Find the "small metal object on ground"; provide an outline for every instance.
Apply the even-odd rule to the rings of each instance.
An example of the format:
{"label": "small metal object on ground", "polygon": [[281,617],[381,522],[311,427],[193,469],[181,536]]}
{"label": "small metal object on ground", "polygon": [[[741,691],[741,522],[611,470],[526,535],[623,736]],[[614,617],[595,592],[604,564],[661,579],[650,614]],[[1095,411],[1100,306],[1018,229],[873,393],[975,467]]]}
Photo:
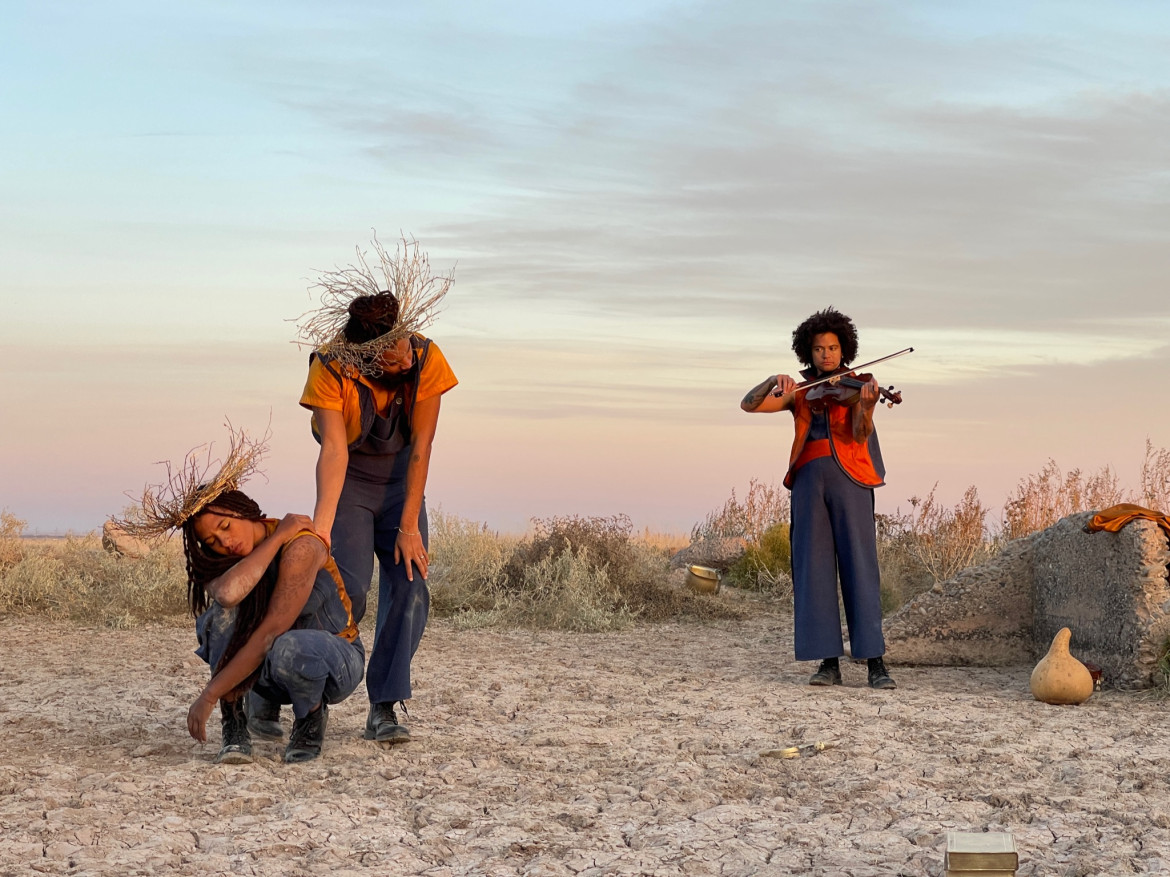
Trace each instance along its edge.
{"label": "small metal object on ground", "polygon": [[968,875],[981,875],[985,877],[1013,877],[1019,864],[1019,859],[1013,836],[1006,832],[948,832],[946,850],[944,859],[945,877],[964,877]]}
{"label": "small metal object on ground", "polygon": [[698,593],[712,594],[717,593],[721,585],[721,574],[717,569],[696,565],[687,565],[686,585],[692,590]]}
{"label": "small metal object on ground", "polygon": [[838,745],[836,741],[819,741],[812,743],[808,743],[784,748],[764,750],[758,754],[762,757],[795,758],[804,755],[813,754],[834,748]]}

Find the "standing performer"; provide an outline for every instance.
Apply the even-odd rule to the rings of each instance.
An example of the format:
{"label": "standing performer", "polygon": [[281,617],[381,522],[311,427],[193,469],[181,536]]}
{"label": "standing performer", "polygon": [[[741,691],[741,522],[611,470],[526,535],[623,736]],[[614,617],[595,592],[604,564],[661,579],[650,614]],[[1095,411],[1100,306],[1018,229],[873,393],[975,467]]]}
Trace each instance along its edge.
{"label": "standing performer", "polygon": [[252,763],[252,746],[244,702],[246,692],[259,693],[269,702],[292,704],[295,719],[283,758],[288,763],[318,758],[323,744],[329,705],[339,703],[354,691],[362,679],[365,655],[341,576],[308,517],[291,513],[280,520],[264,517],[256,503],[237,488],[263,452],[263,444],[251,441],[242,432],[232,435],[231,453],[214,478],[205,480],[207,466],[190,454],[179,474],[144,492],[141,511],[118,524],[130,534],[148,538],[181,528],[188,578],[188,603],[197,620],[198,654],[212,667],[212,677],[188,711],[187,726],[192,738],[206,742],[206,722],[218,701],[222,722],[222,746],[216,762],[235,764]]}
{"label": "standing performer", "polygon": [[[824,385],[806,390],[796,389],[797,381],[784,373],[769,377],[746,394],[740,407],[747,412],[792,411],[795,423],[795,435],[784,485],[791,490],[791,539],[794,592],[795,659],[821,661],[808,683],[813,686],[842,685],[839,659],[844,653],[838,605],[838,573],[849,632],[851,657],[868,660],[868,684],[875,689],[897,688],[885,666],[873,489],[884,484],[884,470],[872,415],[879,397],[878,383],[872,378],[847,396]],[[858,351],[857,331],[850,318],[831,307],[811,315],[793,331],[792,350],[807,368],[800,373],[805,380],[847,373]]]}
{"label": "standing performer", "polygon": [[428,621],[428,534],[424,495],[442,396],[458,382],[437,344],[420,334],[452,283],[451,276],[434,277],[416,241],[403,240],[391,255],[374,239],[383,278],[376,278],[359,250],[359,265],[323,274],[317,284],[323,291],[323,307],[302,323],[303,338],[315,348],[300,405],[312,410],[313,435],[321,443],[316,469],[317,498],[313,518],[317,532],[331,539],[332,550],[353,601],[355,618],[363,617],[376,554],[380,568],[376,632],[366,677],[370,706],[364,737],[387,745],[410,741],[410,733],[394,710],[412,696],[410,666]]}

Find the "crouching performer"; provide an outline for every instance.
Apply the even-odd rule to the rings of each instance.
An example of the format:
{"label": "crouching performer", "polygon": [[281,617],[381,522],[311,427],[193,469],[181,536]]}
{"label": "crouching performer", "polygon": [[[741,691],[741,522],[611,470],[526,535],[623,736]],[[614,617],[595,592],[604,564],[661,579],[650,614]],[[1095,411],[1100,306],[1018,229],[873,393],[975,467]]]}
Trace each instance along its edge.
{"label": "crouching performer", "polygon": [[[206,723],[218,702],[222,721],[222,745],[217,762],[241,765],[252,761],[252,746],[244,697],[251,691],[274,704],[291,704],[295,720],[283,758],[288,763],[318,758],[323,744],[329,706],[347,698],[362,681],[365,655],[340,574],[308,516],[290,514],[279,520],[265,517],[256,503],[237,488],[242,477],[251,472],[264,448],[241,433],[233,435],[230,455],[213,480],[204,480],[205,468],[189,457],[181,474],[144,494],[142,520],[119,523],[140,535],[157,535],[172,529],[181,529],[187,570],[189,606],[197,619],[198,655],[212,667],[212,677],[188,711],[187,728],[193,739],[206,742]],[[280,739],[279,724],[266,737]]]}
{"label": "crouching performer", "polygon": [[[791,490],[791,549],[794,589],[794,631],[796,660],[821,662],[808,683],[815,686],[842,685],[839,658],[845,653],[838,604],[838,575],[850,639],[850,652],[854,659],[867,659],[869,686],[878,690],[897,687],[886,668],[874,510],[874,488],[884,484],[884,468],[872,416],[881,391],[872,377],[850,394],[823,393],[800,389],[792,376],[778,373],[755,387],[741,400],[741,409],[750,412],[792,411],[795,423],[795,434],[784,484]],[[799,374],[804,381],[847,373],[858,351],[857,331],[851,318],[829,307],[810,316],[793,331],[792,350],[807,368]]]}

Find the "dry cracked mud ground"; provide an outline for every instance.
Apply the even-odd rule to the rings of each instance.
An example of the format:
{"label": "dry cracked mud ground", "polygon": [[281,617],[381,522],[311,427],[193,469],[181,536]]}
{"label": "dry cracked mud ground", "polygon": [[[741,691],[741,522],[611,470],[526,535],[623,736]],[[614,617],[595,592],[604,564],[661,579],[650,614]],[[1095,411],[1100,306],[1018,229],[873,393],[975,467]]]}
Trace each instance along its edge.
{"label": "dry cracked mud ground", "polygon": [[[410,707],[414,742],[387,751],[361,739],[364,692],[332,709],[323,758],[303,765],[283,765],[280,744],[258,742],[252,766],[217,766],[218,714],[212,717],[210,743],[197,744],[185,735],[185,711],[206,677],[188,629],[103,630],[14,618],[0,620],[0,875],[548,875],[939,875],[946,830],[1011,830],[1021,853],[1020,875],[1108,875],[1170,873],[1167,700],[1147,694],[1102,691],[1080,707],[1043,706],[1027,693],[1030,669],[893,668],[899,690],[875,692],[864,686],[864,666],[847,664],[845,687],[815,690],[803,684],[813,666],[792,661],[790,620],[772,615],[745,623],[645,627],[619,634],[459,631],[446,621],[432,622],[416,660],[416,692]],[[763,751],[820,740],[837,747],[795,759],[760,756]]]}

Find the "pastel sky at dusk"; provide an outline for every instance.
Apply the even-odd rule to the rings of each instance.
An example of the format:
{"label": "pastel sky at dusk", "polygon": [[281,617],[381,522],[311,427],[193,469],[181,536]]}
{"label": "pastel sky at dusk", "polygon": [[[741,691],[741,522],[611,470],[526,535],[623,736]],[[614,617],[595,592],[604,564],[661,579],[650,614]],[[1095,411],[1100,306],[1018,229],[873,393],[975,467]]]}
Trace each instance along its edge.
{"label": "pastel sky at dusk", "polygon": [[40,532],[92,530],[190,448],[211,441],[226,449],[224,421],[273,436],[263,478],[248,485],[267,512],[312,511],[315,449],[300,398],[308,353],[291,343],[317,271],[354,262],[354,248],[411,234],[456,281],[431,331],[462,381],[444,400],[427,494],[430,506],[512,531],[545,515],[629,513],[637,527],[686,531],[737,488],[782,478],[792,434],[789,415],[744,415],[738,400],[768,374],[797,372],[790,331],[811,312],[831,304],[851,315],[861,328],[861,362],[912,345],[917,351],[876,371],[906,402],[876,415],[889,472],[877,508],[890,512],[932,488],[951,503],[972,483],[991,507],[1050,458],[1066,469],[1111,466],[1133,486],[1146,442],[1170,446],[1170,294],[1170,8],[1163,3],[711,2],[201,2],[6,2],[0,37],[0,365],[6,412],[0,448],[0,505]]}

